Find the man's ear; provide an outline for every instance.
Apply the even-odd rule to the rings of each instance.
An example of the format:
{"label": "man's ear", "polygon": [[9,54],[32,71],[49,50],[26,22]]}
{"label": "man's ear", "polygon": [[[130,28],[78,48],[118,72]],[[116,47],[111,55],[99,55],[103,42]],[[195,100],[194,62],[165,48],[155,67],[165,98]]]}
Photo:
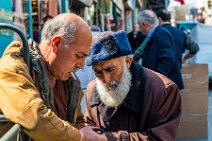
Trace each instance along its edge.
{"label": "man's ear", "polygon": [[140,23],[143,25],[144,28],[146,25],[146,23],[144,22]]}
{"label": "man's ear", "polygon": [[55,35],[51,40],[51,45],[54,53],[57,54],[58,49],[59,47],[60,42],[61,44],[61,36],[59,35]]}
{"label": "man's ear", "polygon": [[161,17],[158,17],[158,20],[161,25],[162,20]]}
{"label": "man's ear", "polygon": [[133,60],[134,59],[130,57],[126,57],[126,59],[127,67],[130,68],[131,64]]}

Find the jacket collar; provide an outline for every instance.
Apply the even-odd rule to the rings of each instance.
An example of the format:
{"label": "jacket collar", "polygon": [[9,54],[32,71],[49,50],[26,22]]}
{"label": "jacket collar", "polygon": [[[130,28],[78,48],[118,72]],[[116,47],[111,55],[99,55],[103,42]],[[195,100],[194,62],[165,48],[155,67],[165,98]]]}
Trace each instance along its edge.
{"label": "jacket collar", "polygon": [[151,36],[150,39],[151,41],[154,37],[155,39],[155,36],[158,30],[159,29],[163,26],[160,25],[157,25],[154,30],[154,31]]}
{"label": "jacket collar", "polygon": [[167,26],[171,26],[171,24],[169,23],[163,23],[165,24],[161,25],[162,27]]}
{"label": "jacket collar", "polygon": [[[132,74],[132,81],[131,83],[132,85],[128,94],[121,106],[123,106],[127,108],[133,112],[138,113],[139,113],[142,107],[144,97],[145,79],[145,74],[143,68],[141,66],[134,62],[132,62],[130,69],[130,70]],[[99,95],[96,89],[97,88],[95,88],[91,96],[90,102],[90,106],[92,107],[94,106],[98,106],[102,103],[100,99]]]}
{"label": "jacket collar", "polygon": [[156,24],[150,31],[147,36],[147,38],[149,38],[150,39],[159,25],[160,24]]}

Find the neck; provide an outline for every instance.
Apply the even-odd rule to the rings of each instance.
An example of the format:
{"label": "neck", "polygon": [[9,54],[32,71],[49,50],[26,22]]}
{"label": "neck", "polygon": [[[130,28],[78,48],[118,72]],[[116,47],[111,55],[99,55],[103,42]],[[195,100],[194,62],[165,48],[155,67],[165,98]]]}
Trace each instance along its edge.
{"label": "neck", "polygon": [[157,23],[154,23],[149,26],[148,33],[159,23],[155,22]]}
{"label": "neck", "polygon": [[48,68],[47,68],[49,72],[49,77],[53,88],[55,86],[56,82],[56,76],[55,78],[49,70],[49,66],[49,65],[51,61],[50,52],[51,52],[51,48],[47,43],[41,42],[41,43],[38,47],[39,52],[40,50],[41,55],[43,58],[46,64],[46,65]]}
{"label": "neck", "polygon": [[170,24],[172,23],[168,21],[164,21],[166,22],[161,22],[161,25]]}
{"label": "neck", "polygon": [[41,43],[38,47],[38,49],[40,52],[42,56],[47,63],[50,61],[50,57],[51,47],[46,43],[41,42]]}
{"label": "neck", "polygon": [[50,72],[50,79],[52,87],[54,88],[56,84],[56,80],[57,80],[55,76],[54,78],[53,74],[52,76]]}
{"label": "neck", "polygon": [[133,34],[137,34],[137,31],[133,31]]}

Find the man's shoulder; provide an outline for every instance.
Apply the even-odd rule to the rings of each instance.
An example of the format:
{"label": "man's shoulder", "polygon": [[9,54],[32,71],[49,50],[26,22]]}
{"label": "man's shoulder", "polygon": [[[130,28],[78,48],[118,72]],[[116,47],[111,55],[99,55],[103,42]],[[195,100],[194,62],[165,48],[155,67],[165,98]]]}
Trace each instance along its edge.
{"label": "man's shoulder", "polygon": [[160,37],[160,38],[164,36],[167,36],[168,34],[168,32],[166,28],[162,26],[158,26],[155,31],[155,35]]}
{"label": "man's shoulder", "polygon": [[147,68],[144,68],[144,71],[146,75],[146,83],[152,87],[153,88],[160,89],[164,89],[170,86],[171,85],[175,85],[175,86],[173,87],[177,87],[174,82],[170,80],[170,79],[163,75],[159,73],[154,71]]}
{"label": "man's shoulder", "polygon": [[[95,79],[90,82],[88,84],[86,92],[86,96],[90,95],[91,95],[96,86],[96,80]],[[87,94],[88,94],[89,95],[87,95]]]}
{"label": "man's shoulder", "polygon": [[17,41],[14,41],[6,48],[1,59],[0,60],[0,71],[4,72],[17,73],[22,74],[28,77],[29,73],[28,67],[23,58],[23,56],[21,52],[22,47],[22,43]]}
{"label": "man's shoulder", "polygon": [[14,52],[20,53],[21,52],[22,44],[22,43],[18,41],[14,41],[10,43],[6,48],[2,56],[3,58],[6,54],[7,55]]}
{"label": "man's shoulder", "polygon": [[133,34],[132,30],[131,32],[127,33],[127,36],[128,38],[132,36]]}
{"label": "man's shoulder", "polygon": [[0,66],[2,68],[6,67],[15,68],[17,67],[17,64],[23,64],[24,62],[21,51],[22,47],[22,43],[18,41],[14,41],[8,45],[3,54],[1,59]]}
{"label": "man's shoulder", "polygon": [[143,32],[139,31],[138,30],[137,35],[140,39],[141,38],[145,39],[146,37],[147,36],[141,33]]}
{"label": "man's shoulder", "polygon": [[146,77],[145,95],[148,97],[151,97],[151,99],[157,99],[164,100],[169,97],[176,98],[175,96],[180,96],[179,90],[176,84],[165,76],[161,74],[148,69],[145,69]]}
{"label": "man's shoulder", "polygon": [[[170,25],[168,26],[162,26],[170,32],[174,34],[180,34],[178,35],[185,36],[185,33],[176,27]],[[176,35],[172,35],[174,36]]]}
{"label": "man's shoulder", "polygon": [[[158,26],[157,30],[156,31],[154,36],[156,37],[154,38],[160,39],[160,43],[172,42],[171,41],[172,39],[171,38],[173,37],[169,30],[168,30],[165,28],[161,26]],[[161,41],[162,39],[163,41],[164,42]]]}

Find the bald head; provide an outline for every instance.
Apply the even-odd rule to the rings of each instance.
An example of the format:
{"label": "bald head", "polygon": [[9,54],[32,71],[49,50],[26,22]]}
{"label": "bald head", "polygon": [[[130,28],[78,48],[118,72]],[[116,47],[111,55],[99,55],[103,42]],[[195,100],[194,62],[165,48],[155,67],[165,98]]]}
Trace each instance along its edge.
{"label": "bald head", "polygon": [[63,14],[57,15],[57,16],[50,20],[46,22],[42,31],[42,42],[46,42],[49,43],[52,37],[56,35],[60,35],[63,39],[65,43],[65,44],[69,44],[74,41],[77,33],[86,32],[90,32],[90,30],[87,24],[82,18],[77,15],[70,13],[65,13]]}
{"label": "bald head", "polygon": [[156,14],[151,10],[144,10],[139,13],[139,18],[140,22],[148,22],[150,24],[154,24],[158,23],[158,20]]}

